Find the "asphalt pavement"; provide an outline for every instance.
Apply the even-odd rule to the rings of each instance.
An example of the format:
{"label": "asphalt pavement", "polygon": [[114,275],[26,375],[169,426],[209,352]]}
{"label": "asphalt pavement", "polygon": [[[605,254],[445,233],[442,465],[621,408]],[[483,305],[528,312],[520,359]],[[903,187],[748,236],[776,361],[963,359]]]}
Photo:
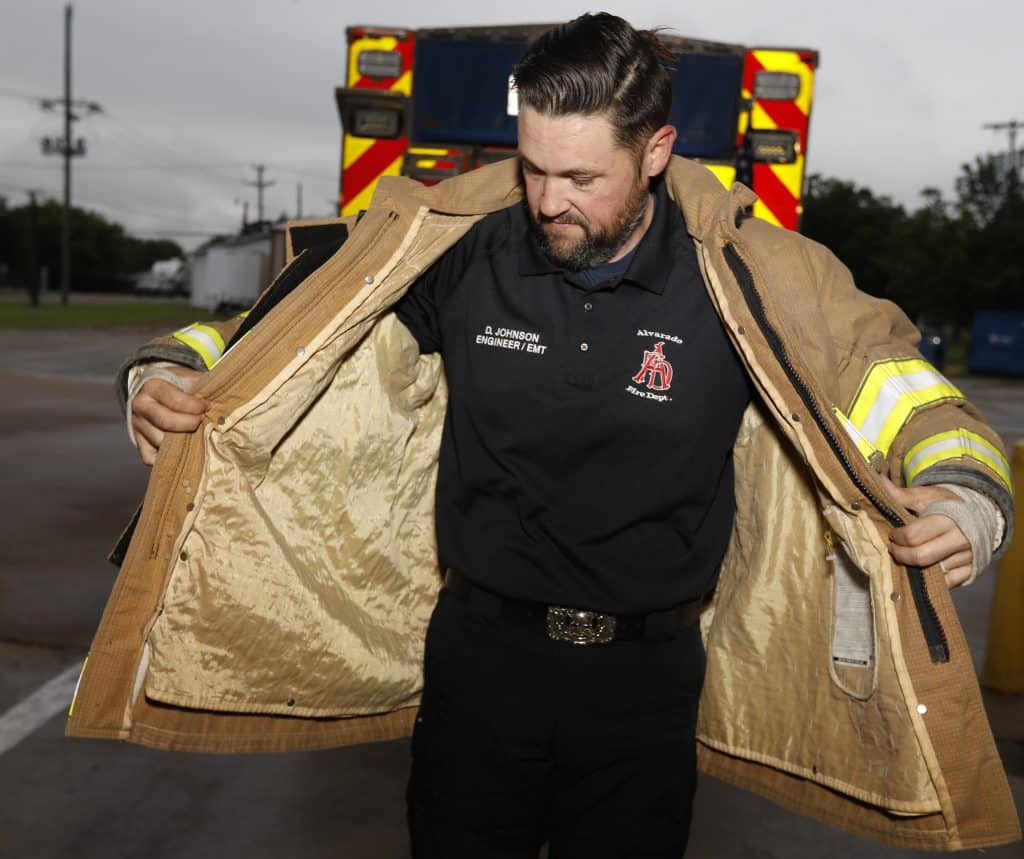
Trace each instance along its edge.
{"label": "asphalt pavement", "polygon": [[[0,331],[0,618],[0,721],[22,726],[0,743],[0,857],[82,857],[167,859],[317,857],[384,859],[407,856],[403,795],[409,751],[406,740],[314,753],[241,756],[205,756],[156,752],[131,745],[64,739],[64,705],[116,574],[104,556],[144,493],[148,473],[127,441],[110,380],[121,359],[152,332],[135,330],[84,332]],[[906,857],[931,855],[887,847],[798,816],[711,778],[701,779],[688,858],[767,859],[774,857]],[[1024,810],[1024,696],[986,695],[986,704],[1019,808]],[[957,379],[1009,441],[1024,439],[1024,380]],[[983,660],[994,579],[990,574],[955,596],[977,665]],[[987,850],[985,856],[1024,859],[1024,845]]]}

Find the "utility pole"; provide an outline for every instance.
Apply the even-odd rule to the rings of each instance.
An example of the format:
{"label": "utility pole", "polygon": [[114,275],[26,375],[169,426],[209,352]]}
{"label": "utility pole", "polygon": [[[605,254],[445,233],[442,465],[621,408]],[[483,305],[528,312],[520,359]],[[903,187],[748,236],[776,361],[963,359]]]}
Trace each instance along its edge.
{"label": "utility pole", "polygon": [[302,219],[303,186],[301,180],[297,185],[296,214],[296,220]]}
{"label": "utility pole", "polygon": [[44,110],[51,111],[58,105],[63,106],[63,136],[42,138],[42,150],[44,154],[63,156],[64,201],[63,206],[61,251],[61,281],[62,303],[67,305],[69,298],[71,275],[71,162],[73,157],[83,157],[86,153],[85,141],[81,138],[72,139],[72,123],[79,118],[73,111],[79,109],[92,113],[102,112],[102,107],[98,103],[72,99],[72,3],[67,3],[65,7],[64,48],[64,97],[60,99],[44,99],[39,103]]}
{"label": "utility pole", "polygon": [[248,181],[243,184],[257,187],[257,200],[258,222],[262,226],[264,219],[263,192],[265,188],[272,187],[277,182],[264,180],[264,173],[267,167],[263,164],[256,164],[251,166],[257,173],[257,179],[254,181]]}
{"label": "utility pole", "polygon": [[70,243],[71,179],[71,125],[72,119],[71,48],[72,6],[69,2],[65,8],[64,92],[64,138],[65,142],[63,171],[64,175],[64,204],[62,222],[61,257],[61,300],[63,305],[67,305],[69,300],[71,265]]}
{"label": "utility pole", "polygon": [[1014,119],[1008,121],[993,123],[985,123],[982,128],[997,131],[1006,131],[1009,139],[1009,145],[1007,165],[1007,170],[1013,170],[1020,178],[1020,158],[1016,143],[1018,130],[1024,129],[1024,122]]}
{"label": "utility pole", "polygon": [[29,276],[30,280],[29,287],[30,305],[34,307],[38,306],[40,302],[40,278],[38,254],[37,207],[37,192],[29,189],[28,194],[30,202]]}

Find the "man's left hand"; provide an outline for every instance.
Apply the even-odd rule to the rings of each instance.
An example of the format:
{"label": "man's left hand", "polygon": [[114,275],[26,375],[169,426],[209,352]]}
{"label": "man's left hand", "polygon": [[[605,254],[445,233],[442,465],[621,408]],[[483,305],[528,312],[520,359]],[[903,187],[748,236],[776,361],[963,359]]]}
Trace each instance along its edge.
{"label": "man's left hand", "polygon": [[[922,515],[908,524],[891,532],[889,546],[891,554],[897,562],[906,566],[927,567],[938,563],[944,573],[947,586],[951,588],[960,585],[971,576],[973,557],[969,541],[953,520],[942,514]],[[935,500],[960,498],[947,489],[935,486],[924,486],[907,488],[899,487],[883,476],[893,497],[909,510],[919,513]]]}

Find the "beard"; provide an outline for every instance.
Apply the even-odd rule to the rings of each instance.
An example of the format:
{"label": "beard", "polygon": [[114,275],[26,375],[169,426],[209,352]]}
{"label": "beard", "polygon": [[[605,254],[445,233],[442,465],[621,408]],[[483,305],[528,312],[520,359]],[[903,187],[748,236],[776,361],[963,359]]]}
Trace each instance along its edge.
{"label": "beard", "polygon": [[[642,221],[648,204],[648,188],[639,181],[632,187],[629,195],[614,222],[605,228],[594,227],[590,222],[572,213],[550,218],[530,212],[531,228],[541,250],[551,262],[571,272],[576,272],[598,266],[608,261],[624,246]],[[582,238],[574,241],[555,238],[546,226],[552,223],[577,225],[583,232]]]}

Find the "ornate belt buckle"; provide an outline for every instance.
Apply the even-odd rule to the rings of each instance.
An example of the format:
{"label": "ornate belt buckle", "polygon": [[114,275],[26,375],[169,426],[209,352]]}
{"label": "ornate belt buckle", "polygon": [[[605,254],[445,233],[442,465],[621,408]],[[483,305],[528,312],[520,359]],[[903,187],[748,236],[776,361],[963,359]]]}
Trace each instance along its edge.
{"label": "ornate belt buckle", "polygon": [[547,609],[547,633],[549,638],[579,645],[607,643],[613,641],[616,622],[614,615],[550,605]]}

